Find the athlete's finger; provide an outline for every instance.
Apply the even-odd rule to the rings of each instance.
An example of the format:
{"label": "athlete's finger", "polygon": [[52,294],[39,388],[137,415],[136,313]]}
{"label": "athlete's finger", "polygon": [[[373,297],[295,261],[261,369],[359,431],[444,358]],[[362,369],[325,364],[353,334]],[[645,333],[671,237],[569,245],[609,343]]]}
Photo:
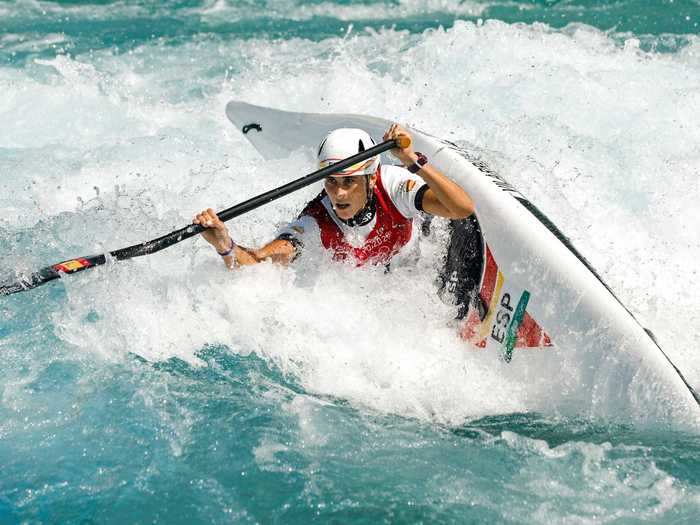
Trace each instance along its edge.
{"label": "athlete's finger", "polygon": [[208,219],[214,228],[220,229],[222,224],[223,224],[218,217],[218,216],[213,210],[209,210],[210,212],[208,215]]}
{"label": "athlete's finger", "polygon": [[392,132],[393,128],[394,125],[392,124],[386,131],[384,134],[384,140],[389,140],[391,137]]}
{"label": "athlete's finger", "polygon": [[204,218],[206,221],[208,227],[212,227],[216,225],[217,220],[217,216],[216,215],[211,208],[208,208],[204,214]]}
{"label": "athlete's finger", "polygon": [[205,211],[196,215],[193,221],[193,223],[201,225],[208,228],[209,224],[208,225],[209,220],[208,216]]}

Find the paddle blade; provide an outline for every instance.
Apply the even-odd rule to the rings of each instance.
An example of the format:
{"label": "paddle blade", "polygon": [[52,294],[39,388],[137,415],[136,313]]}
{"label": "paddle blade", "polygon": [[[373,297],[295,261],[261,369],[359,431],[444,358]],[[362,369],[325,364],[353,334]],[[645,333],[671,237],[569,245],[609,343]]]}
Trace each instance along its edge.
{"label": "paddle blade", "polygon": [[0,296],[8,295],[32,289],[55,279],[60,278],[60,273],[51,266],[40,269],[40,270],[28,276],[21,276],[17,277],[13,280],[7,281],[0,283]]}
{"label": "paddle blade", "polygon": [[106,259],[104,255],[99,255],[95,256],[81,257],[74,259],[66,260],[56,264],[42,268],[28,276],[23,275],[19,276],[12,280],[0,283],[0,296],[12,294],[32,289],[51,281],[60,278],[62,274],[70,274],[79,272],[106,263]]}

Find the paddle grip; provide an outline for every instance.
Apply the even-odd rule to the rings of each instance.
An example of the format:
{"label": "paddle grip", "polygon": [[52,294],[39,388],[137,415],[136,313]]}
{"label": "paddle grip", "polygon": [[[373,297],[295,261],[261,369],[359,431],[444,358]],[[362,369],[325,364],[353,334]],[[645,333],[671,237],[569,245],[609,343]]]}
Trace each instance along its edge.
{"label": "paddle grip", "polygon": [[408,148],[411,144],[411,138],[407,136],[403,135],[399,136],[394,139],[397,146],[402,149]]}

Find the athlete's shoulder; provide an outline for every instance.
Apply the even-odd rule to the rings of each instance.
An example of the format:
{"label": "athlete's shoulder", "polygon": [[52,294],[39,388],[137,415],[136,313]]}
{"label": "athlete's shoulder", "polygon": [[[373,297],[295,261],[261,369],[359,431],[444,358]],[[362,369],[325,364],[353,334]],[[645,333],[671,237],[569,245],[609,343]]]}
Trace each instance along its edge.
{"label": "athlete's shoulder", "polygon": [[400,166],[382,166],[381,177],[381,183],[386,193],[393,203],[405,218],[412,218],[420,210],[416,207],[415,200],[416,194],[425,183],[419,176],[411,173],[406,169]]}
{"label": "athlete's shoulder", "polygon": [[412,175],[407,169],[402,166],[394,165],[382,165],[381,170],[381,179],[384,184],[391,183],[405,179]]}

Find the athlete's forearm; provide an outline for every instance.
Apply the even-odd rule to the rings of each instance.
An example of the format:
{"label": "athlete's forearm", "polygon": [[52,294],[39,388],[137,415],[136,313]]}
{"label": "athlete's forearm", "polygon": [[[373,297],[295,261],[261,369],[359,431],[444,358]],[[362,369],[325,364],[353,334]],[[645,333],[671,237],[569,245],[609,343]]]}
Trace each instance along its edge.
{"label": "athlete's forearm", "polygon": [[[417,174],[425,180],[429,189],[423,195],[423,210],[431,214],[443,217],[457,219],[466,218],[474,212],[474,204],[470,196],[460,186],[450,179],[429,163],[419,167]],[[398,158],[406,167],[413,165],[419,159],[411,144],[407,147],[393,149],[392,154]],[[410,138],[409,132],[397,124],[392,124],[384,135],[384,140],[396,139],[401,136]]]}
{"label": "athlete's forearm", "polygon": [[431,164],[427,162],[417,173],[427,184],[430,189],[433,193],[435,198],[444,210],[437,210],[436,214],[455,219],[462,218],[466,218],[474,212],[474,204],[471,198],[463,188],[446,176],[439,170]]}
{"label": "athlete's forearm", "polygon": [[290,263],[293,258],[295,253],[295,249],[292,243],[286,240],[276,239],[259,249],[253,249],[236,245],[234,251],[231,256],[223,257],[226,266],[230,269],[239,266],[256,264],[270,259],[274,263],[286,265]]}

